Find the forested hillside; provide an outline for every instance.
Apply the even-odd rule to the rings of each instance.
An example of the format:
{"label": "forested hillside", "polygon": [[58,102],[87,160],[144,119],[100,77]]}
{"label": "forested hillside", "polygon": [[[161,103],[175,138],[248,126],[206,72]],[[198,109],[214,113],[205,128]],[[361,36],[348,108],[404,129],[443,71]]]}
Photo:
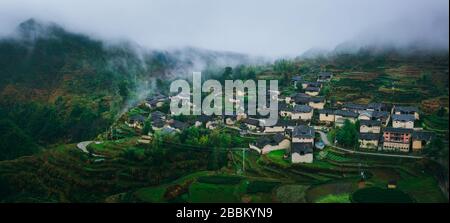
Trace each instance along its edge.
{"label": "forested hillside", "polygon": [[[40,146],[65,142],[74,142],[92,138],[109,127],[116,117],[124,107],[153,90],[155,86],[168,77],[185,74],[191,69],[202,69],[206,67],[214,67],[218,63],[232,64],[247,61],[246,57],[240,54],[215,52],[190,48],[168,51],[143,50],[129,43],[107,43],[79,34],[69,32],[54,24],[44,24],[31,19],[19,25],[15,34],[10,37],[0,39],[0,119],[8,124],[1,128],[9,127],[7,131],[0,131],[1,147],[0,160],[13,158],[18,156],[6,155],[8,151],[14,151],[22,155],[30,154]],[[29,148],[22,152],[23,143],[31,141]]]}

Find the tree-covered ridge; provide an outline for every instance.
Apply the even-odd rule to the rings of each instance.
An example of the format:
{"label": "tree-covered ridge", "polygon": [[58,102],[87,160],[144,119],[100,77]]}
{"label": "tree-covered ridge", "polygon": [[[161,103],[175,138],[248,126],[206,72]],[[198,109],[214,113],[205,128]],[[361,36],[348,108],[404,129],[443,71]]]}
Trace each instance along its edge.
{"label": "tree-covered ridge", "polygon": [[166,51],[148,51],[135,49],[134,45],[127,43],[110,44],[84,35],[69,32],[54,24],[43,24],[31,19],[19,25],[14,36],[0,40],[0,119],[9,121],[22,130],[25,135],[42,145],[64,142],[75,142],[92,138],[107,129],[124,107],[130,104],[138,97],[145,97],[145,93],[151,92],[157,86],[161,86],[161,79],[181,74],[194,67],[199,63],[206,67],[213,66],[219,58],[226,58],[237,61],[242,59],[245,63],[244,56],[237,54],[188,49],[170,52]]}

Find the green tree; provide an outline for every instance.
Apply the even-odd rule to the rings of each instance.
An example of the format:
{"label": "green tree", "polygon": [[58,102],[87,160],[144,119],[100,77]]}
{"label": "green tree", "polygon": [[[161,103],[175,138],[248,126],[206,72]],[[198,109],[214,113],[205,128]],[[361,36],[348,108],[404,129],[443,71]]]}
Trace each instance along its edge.
{"label": "green tree", "polygon": [[231,67],[226,67],[224,72],[223,75],[224,80],[230,79],[232,78],[233,70]]}
{"label": "green tree", "polygon": [[349,120],[345,120],[344,125],[336,131],[336,138],[339,144],[346,147],[351,148],[355,148],[358,143],[358,131],[356,127],[356,124],[351,123]]}
{"label": "green tree", "polygon": [[329,86],[325,86],[321,89],[320,94],[321,96],[325,96],[328,97],[330,93],[330,88]]}
{"label": "green tree", "polygon": [[446,150],[443,142],[440,138],[436,137],[434,137],[429,144],[425,147],[424,152],[426,155],[433,158],[448,157],[448,147]]}
{"label": "green tree", "polygon": [[153,133],[152,125],[151,120],[150,118],[147,118],[144,123],[144,126],[142,132],[145,136],[146,135],[149,133]]}
{"label": "green tree", "polygon": [[125,101],[126,97],[127,99],[129,95],[128,83],[125,81],[121,81],[118,86],[119,90],[119,94]]}

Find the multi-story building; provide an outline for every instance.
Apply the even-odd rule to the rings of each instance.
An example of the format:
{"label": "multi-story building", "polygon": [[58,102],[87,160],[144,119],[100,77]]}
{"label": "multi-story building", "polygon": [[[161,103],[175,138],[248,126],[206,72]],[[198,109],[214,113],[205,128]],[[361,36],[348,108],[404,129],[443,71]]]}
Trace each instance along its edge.
{"label": "multi-story building", "polygon": [[291,159],[292,163],[311,163],[313,160],[313,150],[315,134],[315,130],[312,127],[304,125],[301,125],[294,127],[292,132],[291,155]]}
{"label": "multi-story building", "polygon": [[412,129],[402,128],[394,128],[388,127],[390,128],[385,128],[383,134],[383,150],[390,151],[394,151],[409,152],[410,148],[411,137],[412,133]]}

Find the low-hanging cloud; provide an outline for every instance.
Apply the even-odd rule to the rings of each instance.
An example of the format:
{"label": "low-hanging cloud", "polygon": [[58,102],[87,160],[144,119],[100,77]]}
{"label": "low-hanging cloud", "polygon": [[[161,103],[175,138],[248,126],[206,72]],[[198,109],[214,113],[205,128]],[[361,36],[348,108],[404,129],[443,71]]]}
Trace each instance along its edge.
{"label": "low-hanging cloud", "polygon": [[215,50],[221,50],[268,56],[297,56],[311,48],[332,49],[343,42],[352,41],[364,44],[383,44],[406,45],[414,43],[448,49],[449,29],[449,0],[338,0],[301,1],[297,0],[249,0],[245,1],[235,0],[194,0],[190,1],[160,0],[130,0],[116,1],[100,0],[96,1],[82,0],[65,1],[51,0],[1,0],[0,5],[0,34],[5,35],[13,31],[17,24],[30,18],[58,23],[69,30],[86,33],[103,39],[112,40],[128,39],[148,48],[165,49],[189,46]]}

